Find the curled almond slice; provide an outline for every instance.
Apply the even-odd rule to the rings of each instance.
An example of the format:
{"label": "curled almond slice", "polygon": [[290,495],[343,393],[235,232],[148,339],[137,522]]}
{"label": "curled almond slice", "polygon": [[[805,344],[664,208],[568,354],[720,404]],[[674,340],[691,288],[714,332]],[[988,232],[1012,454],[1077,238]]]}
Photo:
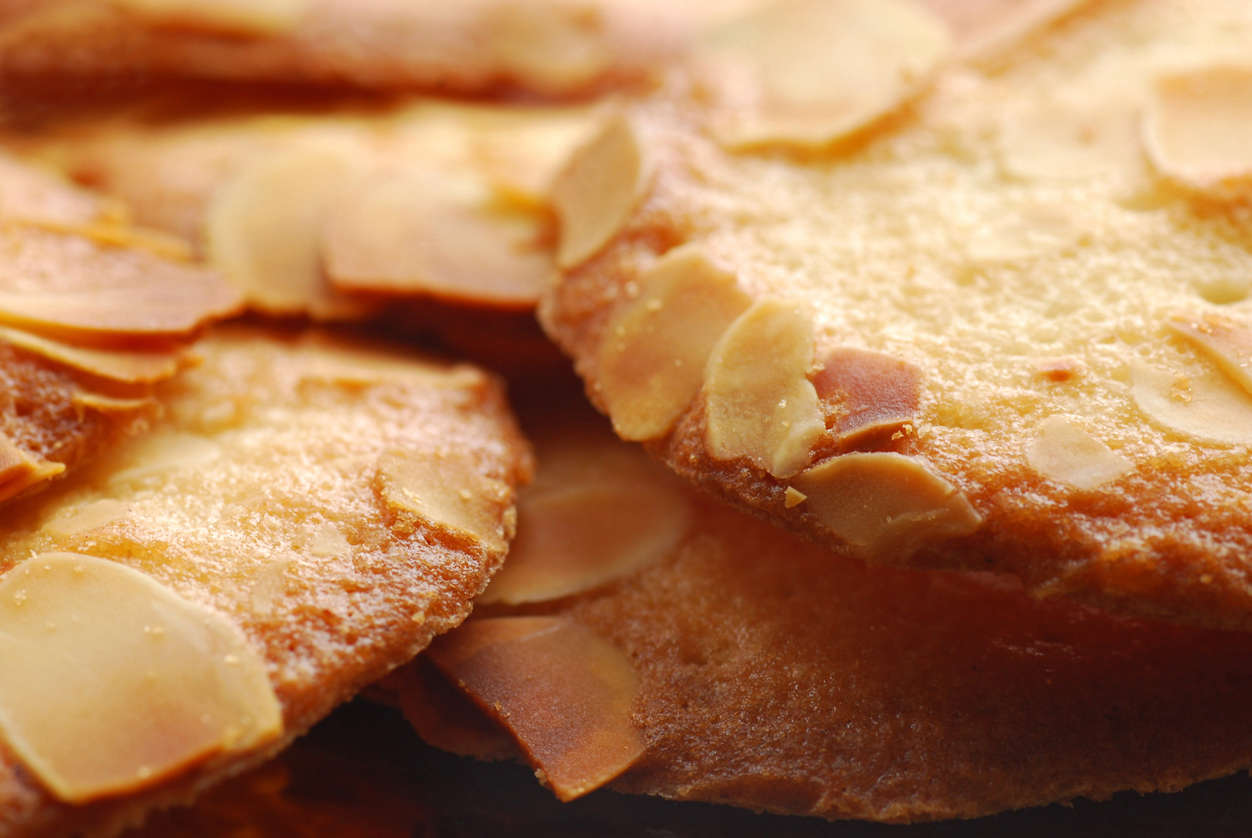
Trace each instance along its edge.
{"label": "curled almond slice", "polygon": [[1037,436],[1027,449],[1027,460],[1032,467],[1045,477],[1072,485],[1079,489],[1090,490],[1114,480],[1133,469],[1132,462],[1086,432],[1075,420],[1065,416],[1053,415],[1044,420],[1039,427]]}
{"label": "curled almond slice", "polygon": [[1135,403],[1142,412],[1161,426],[1196,439],[1227,444],[1252,444],[1252,395],[1232,381],[1230,377],[1217,371],[1188,376],[1161,370],[1141,362],[1131,364],[1132,393]]}
{"label": "curled almond slice", "polygon": [[923,89],[949,52],[949,37],[943,22],[919,6],[900,0],[780,0],[711,33],[696,51],[696,62],[714,94],[713,132],[732,149],[779,143],[805,147],[822,146],[854,134],[901,107]]}
{"label": "curled almond slice", "polygon": [[532,763],[560,800],[568,801],[600,787],[624,771],[643,754],[645,746],[632,721],[631,708],[638,691],[637,677],[629,660],[618,649],[573,621],[551,617],[505,617],[470,621],[434,642],[427,653],[437,667],[514,735]]}
{"label": "curled almond slice", "polygon": [[0,327],[0,340],[82,372],[124,383],[149,383],[166,379],[174,375],[184,362],[184,356],[176,351],[160,350],[145,351],[105,350],[74,346],[35,335],[22,330]]}
{"label": "curled almond slice", "polygon": [[618,306],[608,324],[598,355],[600,393],[618,435],[627,440],[645,440],[663,436],[699,393],[708,357],[725,330],[750,305],[750,299],[738,286],[735,276],[716,266],[697,246],[687,245],[670,251],[638,279],[639,296]]}
{"label": "curled almond slice", "polygon": [[705,380],[706,439],[711,455],[721,459],[745,458],[776,477],[790,477],[810,462],[812,449],[826,429],[814,385],[806,376],[813,363],[814,344],[812,323],[795,304],[767,298],[756,302],[731,324],[710,355]]}
{"label": "curled almond slice", "polygon": [[827,353],[812,379],[817,395],[829,420],[833,417],[832,431],[838,436],[842,445],[852,446],[867,438],[893,433],[916,417],[920,395],[921,370],[906,361],[881,353],[851,348],[840,348]]}
{"label": "curled almond slice", "polygon": [[206,211],[205,238],[209,261],[242,293],[250,304],[267,313],[292,315],[307,314],[323,318],[351,317],[362,312],[364,305],[336,293],[324,275],[319,254],[323,223],[358,172],[349,156],[333,147],[307,146],[260,158],[215,193]]}
{"label": "curled almond slice", "polygon": [[214,273],[192,265],[163,259],[144,250],[102,245],[84,237],[28,227],[0,227],[0,245],[6,257],[0,267],[0,320],[49,333],[72,336],[76,342],[85,339],[106,339],[117,336],[160,337],[186,334],[208,320],[234,312],[239,306],[239,296]]}
{"label": "curled almond slice", "polygon": [[645,160],[634,128],[626,117],[614,114],[595,137],[578,149],[555,179],[550,200],[560,222],[560,238],[556,256],[558,267],[570,268],[586,260],[600,249],[625,223],[629,215],[642,198],[646,182]]}
{"label": "curled almond slice", "polygon": [[156,24],[200,29],[229,35],[246,36],[278,35],[292,30],[299,23],[309,4],[309,0],[113,0],[114,5]]}
{"label": "curled almond slice", "polygon": [[546,492],[523,493],[518,504],[519,529],[505,564],[479,599],[480,603],[502,602],[512,604],[550,600],[592,589],[629,574],[666,556],[685,534],[690,524],[690,510],[686,495],[664,480],[616,479],[610,476],[604,484],[574,485]]}
{"label": "curled almond slice", "polygon": [[323,230],[322,249],[326,272],[335,286],[342,290],[428,295],[480,304],[522,309],[533,307],[553,271],[552,256],[543,244],[543,219],[538,214],[492,206],[486,190],[473,184],[467,186],[430,172],[407,171],[376,176],[351,189],[351,200],[330,215]]}
{"label": "curled almond slice", "polygon": [[1217,314],[1208,314],[1199,318],[1177,316],[1170,318],[1167,324],[1169,328],[1199,349],[1236,383],[1252,397],[1252,326],[1243,321]]}
{"label": "curled almond slice", "polygon": [[1033,33],[1044,28],[1091,0],[922,0],[923,4],[946,22],[952,31],[958,56],[962,58],[977,59],[994,56]]}
{"label": "curled almond slice", "polygon": [[846,454],[832,458],[800,473],[792,481],[797,489],[806,495],[806,509],[831,531],[870,558],[903,559],[926,543],[972,533],[982,520],[963,493],[916,458],[888,452]]}
{"label": "curled almond slice", "polygon": [[0,434],[0,501],[5,501],[18,495],[31,487],[60,475],[66,468],[65,464],[34,458],[17,446],[6,436]]}
{"label": "curled almond slice", "polygon": [[262,661],[237,626],[219,614],[192,602],[137,571],[103,559],[71,553],[44,553],[30,558],[0,578],[0,709],[0,731],[25,766],[58,798],[73,804],[148,787],[221,752],[249,749],[277,738],[283,727],[281,710]]}
{"label": "curled almond slice", "polygon": [[1215,65],[1158,77],[1153,85],[1142,125],[1144,147],[1149,158],[1160,172],[1190,188],[1222,197],[1244,194],[1252,187],[1252,66]]}
{"label": "curled almond slice", "polygon": [[377,465],[376,490],[400,529],[409,532],[423,526],[430,527],[459,543],[479,543],[494,551],[504,549],[511,534],[508,515],[504,516],[506,523],[501,523],[501,510],[507,506],[511,493],[507,484],[483,474],[470,454],[451,450],[426,451],[397,449],[383,452]]}

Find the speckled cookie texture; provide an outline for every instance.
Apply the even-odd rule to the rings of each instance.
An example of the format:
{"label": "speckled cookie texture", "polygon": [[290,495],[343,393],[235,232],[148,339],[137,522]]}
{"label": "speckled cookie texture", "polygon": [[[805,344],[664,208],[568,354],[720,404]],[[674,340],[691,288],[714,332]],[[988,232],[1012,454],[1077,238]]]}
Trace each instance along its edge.
{"label": "speckled cookie texture", "polygon": [[107,833],[140,819],[151,808],[177,802],[275,752],[335,706],[460,622],[502,560],[515,526],[513,492],[529,473],[529,456],[493,378],[472,366],[435,362],[325,336],[284,337],[258,329],[234,328],[215,333],[197,345],[201,365],[159,389],[165,415],[146,436],[115,447],[95,465],[14,509],[3,530],[5,560],[0,581],[0,653],[7,671],[24,673],[0,689],[0,823],[7,834]]}
{"label": "speckled cookie texture", "polygon": [[795,4],[722,42],[666,97],[609,122],[557,178],[563,276],[540,307],[544,326],[574,359],[592,398],[625,438],[642,441],[681,475],[845,555],[890,564],[1015,573],[1035,596],[1063,595],[1114,610],[1227,627],[1251,626],[1252,429],[1252,219],[1248,214],[1247,52],[1252,16],[1242,2],[1127,2],[1022,4],[1053,9],[988,56],[928,8],[959,18],[958,4],[888,4],[903,23],[886,29],[871,8],[847,0],[867,47],[857,68],[823,87],[805,76],[804,61],[764,64],[757,59],[809,47]]}

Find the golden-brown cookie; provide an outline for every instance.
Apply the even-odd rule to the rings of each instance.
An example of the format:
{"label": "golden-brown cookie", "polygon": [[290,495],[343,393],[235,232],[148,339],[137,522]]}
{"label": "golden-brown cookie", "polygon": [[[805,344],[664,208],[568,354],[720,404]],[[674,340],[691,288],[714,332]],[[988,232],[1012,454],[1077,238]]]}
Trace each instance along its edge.
{"label": "golden-brown cookie", "polygon": [[[517,549],[484,595],[474,616],[389,682],[422,736],[441,747],[494,758],[521,748],[558,795],[625,768],[609,785],[618,790],[801,814],[902,822],[972,816],[1078,797],[1103,798],[1120,789],[1171,790],[1251,763],[1252,636],[1110,616],[1063,600],[1039,602],[1017,585],[995,576],[866,566],[820,549],[684,487],[616,445],[567,425],[538,439],[538,479],[521,499]],[[621,700],[628,701],[627,722],[643,745],[633,758],[610,760],[603,743],[621,741]],[[438,677],[440,672],[515,734],[483,727]],[[596,525],[618,513],[620,529]],[[590,633],[600,643],[565,641]]]}
{"label": "golden-brown cookie", "polygon": [[151,808],[182,800],[278,750],[344,699],[414,654],[436,634],[459,623],[502,559],[514,526],[513,491],[529,472],[529,456],[493,379],[471,366],[438,363],[319,336],[284,338],[256,329],[219,331],[199,344],[202,365],[160,388],[166,415],[150,434],[115,447],[94,466],[13,510],[0,535],[6,545],[0,578],[0,658],[8,677],[0,687],[0,824],[7,835],[105,832],[136,821]]}
{"label": "golden-brown cookie", "polygon": [[[795,0],[757,18],[755,27],[716,43],[682,95],[607,124],[559,176],[554,193],[562,227],[557,260],[568,270],[540,309],[545,328],[576,361],[592,398],[626,439],[641,440],[678,472],[764,516],[851,556],[886,563],[1013,572],[1035,596],[1065,595],[1117,610],[1227,627],[1252,627],[1252,588],[1247,582],[1252,543],[1252,280],[1248,106],[1252,81],[1244,63],[1252,18],[1247,4],[1214,0],[1181,9],[1166,3],[1095,2],[1021,42],[988,69],[956,62],[938,19],[916,4],[839,1],[849,14],[802,26],[809,3]],[[829,30],[861,45],[847,74],[812,78],[803,57]]]}

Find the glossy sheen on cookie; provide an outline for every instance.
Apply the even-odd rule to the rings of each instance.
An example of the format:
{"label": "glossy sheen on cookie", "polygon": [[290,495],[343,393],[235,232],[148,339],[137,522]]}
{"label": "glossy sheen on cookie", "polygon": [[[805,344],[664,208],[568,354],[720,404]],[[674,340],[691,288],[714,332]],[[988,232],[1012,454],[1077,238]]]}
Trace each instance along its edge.
{"label": "glossy sheen on cookie", "polygon": [[[1252,488],[1252,395],[1247,375],[1252,316],[1252,233],[1242,141],[1249,75],[1240,70],[1252,24],[1246,4],[1213,0],[1185,10],[1155,2],[1081,4],[1054,25],[1044,20],[988,66],[947,59],[917,93],[828,146],[782,133],[754,152],[738,151],[717,133],[718,99],[682,99],[642,109],[628,123],[644,153],[645,189],[610,239],[569,272],[540,309],[546,328],[575,359],[591,396],[626,432],[655,391],[620,375],[615,347],[647,343],[647,358],[674,358],[701,386],[655,415],[669,417],[642,439],[681,474],[845,553],[880,562],[1007,571],[1040,595],[1064,594],[1119,610],[1223,626],[1252,626],[1252,589],[1247,584]],[[814,341],[806,370],[783,366],[782,355],[746,349],[773,341],[763,320],[744,313],[713,342],[692,343],[697,327],[649,344],[667,309],[653,300],[662,268],[680,252],[706,266],[699,276],[722,272],[756,303],[795,306],[798,338]],[[912,72],[884,52],[881,73]],[[826,428],[814,438],[796,434],[815,420]]]}
{"label": "glossy sheen on cookie", "polygon": [[[14,835],[104,830],[137,820],[153,807],[184,799],[223,776],[274,752],[337,704],[423,647],[432,636],[459,623],[500,562],[514,527],[513,488],[529,471],[528,455],[491,377],[471,366],[442,364],[317,336],[287,338],[247,329],[224,331],[201,342],[202,365],[160,389],[166,415],[148,435],[115,448],[96,465],[15,509],[4,530],[0,654],[31,675],[0,690],[0,822]],[[45,724],[47,713],[68,713],[64,730],[79,732],[74,761],[63,757],[67,733]],[[187,716],[191,701],[178,695],[197,677],[219,686],[196,691],[204,715]],[[143,683],[139,699],[153,708],[146,719],[133,719],[124,696]],[[40,639],[40,631],[55,632],[57,654],[39,659]],[[110,610],[134,599],[152,603],[110,618]],[[95,644],[108,643],[91,664],[73,662]],[[33,689],[46,696],[43,714],[30,711]],[[83,715],[75,697],[91,696],[96,710]],[[43,679],[57,679],[78,689],[42,689]],[[175,642],[197,650],[162,658]],[[109,735],[89,728],[115,719]],[[108,631],[91,626],[107,619]]]}
{"label": "glossy sheen on cookie", "polygon": [[[1071,603],[1034,601],[1020,586],[989,575],[866,567],[796,538],[688,489],[672,501],[690,515],[678,538],[631,574],[569,594],[566,586],[552,586],[549,600],[520,606],[483,605],[463,628],[437,640],[430,653],[391,684],[420,733],[438,746],[495,759],[509,751],[511,737],[483,729],[432,675],[440,670],[509,728],[541,772],[544,747],[568,754],[615,727],[613,703],[597,697],[608,683],[631,702],[630,723],[644,743],[643,753],[609,786],[618,790],[801,814],[902,822],[973,816],[1083,796],[1101,798],[1121,789],[1169,790],[1252,763],[1252,739],[1247,730],[1252,671],[1246,663],[1252,640],[1246,633],[1205,630],[1110,616]],[[540,444],[537,487],[552,492],[544,464],[554,462],[570,492],[581,492],[590,516],[597,501],[587,482],[563,464],[578,459],[584,476],[617,458],[606,444],[566,435],[564,445]],[[593,634],[614,653],[569,646],[544,653],[520,640],[556,626]],[[616,547],[648,540],[646,524],[583,553],[589,570]],[[524,501],[520,527],[569,526],[537,510],[528,520]],[[635,685],[608,676],[614,655],[633,669]],[[636,484],[645,496],[671,485],[659,468],[652,486]],[[526,727],[546,718],[558,729],[537,735]],[[517,555],[520,564],[544,565],[543,555]],[[484,704],[482,690],[496,691],[496,699]]]}

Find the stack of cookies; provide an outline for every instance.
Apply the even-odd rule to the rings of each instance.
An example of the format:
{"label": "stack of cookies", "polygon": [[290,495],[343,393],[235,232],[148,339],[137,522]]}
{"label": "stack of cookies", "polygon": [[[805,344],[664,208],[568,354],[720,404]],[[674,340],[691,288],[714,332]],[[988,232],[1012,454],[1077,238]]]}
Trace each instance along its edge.
{"label": "stack of cookies", "polygon": [[[559,834],[871,834],[855,823],[972,820],[921,836],[1057,830],[1056,809],[989,815],[1129,792],[1170,792],[1252,767],[1252,7],[1242,0],[530,0],[6,0],[0,13],[0,537],[0,835],[458,835],[511,829]],[[1252,814],[1214,817],[1210,785],[1172,802],[1176,828],[1248,828]],[[1136,802],[1078,808],[1065,829],[1133,828]],[[720,806],[638,803],[637,794]]]}

